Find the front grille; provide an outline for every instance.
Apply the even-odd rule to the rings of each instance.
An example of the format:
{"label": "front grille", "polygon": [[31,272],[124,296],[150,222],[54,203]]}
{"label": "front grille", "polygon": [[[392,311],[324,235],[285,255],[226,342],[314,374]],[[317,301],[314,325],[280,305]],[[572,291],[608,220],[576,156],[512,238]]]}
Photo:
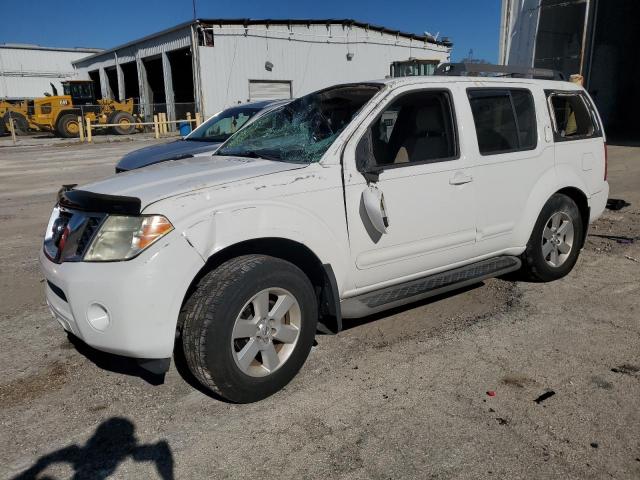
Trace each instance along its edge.
{"label": "front grille", "polygon": [[64,208],[56,207],[49,223],[48,230],[45,234],[44,251],[48,258],[57,263],[81,261],[106,215],[98,213],[88,213]]}
{"label": "front grille", "polygon": [[76,255],[82,257],[88,248],[90,243],[100,224],[102,219],[97,217],[89,217],[86,225],[78,243],[76,251]]}

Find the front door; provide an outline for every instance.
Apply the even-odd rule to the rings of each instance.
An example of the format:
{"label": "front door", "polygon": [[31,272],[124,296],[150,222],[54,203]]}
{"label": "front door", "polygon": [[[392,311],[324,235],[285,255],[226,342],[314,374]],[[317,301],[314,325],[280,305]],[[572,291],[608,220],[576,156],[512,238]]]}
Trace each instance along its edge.
{"label": "front door", "polygon": [[[400,89],[374,111],[375,121],[358,130],[346,148],[344,158],[347,219],[352,259],[354,265],[352,282],[354,294],[397,283],[443,269],[473,257],[476,234],[473,209],[474,187],[467,159],[460,151],[454,111],[454,96],[450,90],[417,89],[407,87]],[[378,226],[367,210],[368,189],[379,195],[379,201],[369,202],[369,208],[379,208],[388,226]]]}

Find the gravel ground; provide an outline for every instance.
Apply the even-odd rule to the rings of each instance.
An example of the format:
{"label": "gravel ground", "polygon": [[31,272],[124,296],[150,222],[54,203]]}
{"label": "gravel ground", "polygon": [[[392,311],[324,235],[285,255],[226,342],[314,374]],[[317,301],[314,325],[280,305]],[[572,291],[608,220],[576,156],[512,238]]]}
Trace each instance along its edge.
{"label": "gravel ground", "polygon": [[[611,196],[626,199],[632,206],[606,214],[596,224],[574,271],[564,280],[548,284],[516,283],[495,279],[479,286],[356,322],[350,320],[340,335],[320,337],[300,375],[283,391],[262,402],[238,406],[213,399],[194,387],[188,375],[173,366],[162,385],[155,385],[130,364],[71,344],[46,309],[36,257],[57,187],[63,183],[81,183],[110,174],[119,156],[142,145],[138,142],[120,142],[93,146],[73,144],[0,148],[0,257],[5,265],[0,274],[0,478],[107,478],[255,478],[261,476],[352,479],[425,478],[640,478],[640,155],[639,148],[609,147]],[[618,243],[611,235],[637,239],[634,243]],[[545,392],[555,393],[536,403]]]}

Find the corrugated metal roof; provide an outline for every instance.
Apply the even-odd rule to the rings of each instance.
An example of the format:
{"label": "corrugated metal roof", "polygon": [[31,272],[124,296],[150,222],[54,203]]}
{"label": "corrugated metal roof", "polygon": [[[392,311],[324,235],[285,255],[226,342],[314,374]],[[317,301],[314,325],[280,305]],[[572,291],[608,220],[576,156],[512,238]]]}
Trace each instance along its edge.
{"label": "corrugated metal roof", "polygon": [[[219,18],[217,19],[198,19],[182,23],[175,26],[114,47],[113,48],[104,50],[99,53],[83,58],[83,62],[111,53],[139,45],[169,34],[189,27],[194,24],[207,25],[240,25],[244,26],[255,25],[333,25],[353,26],[389,34],[395,35],[409,39],[417,40],[451,48],[454,44],[448,40],[438,40],[430,35],[423,34],[423,35],[405,32],[351,19],[253,19],[247,18],[229,19]],[[75,65],[80,62],[74,62]]]}
{"label": "corrugated metal roof", "polygon": [[11,43],[3,43],[5,44],[0,44],[0,48],[11,49],[37,50],[48,51],[71,52],[94,53],[98,53],[104,50],[96,48],[74,47],[54,47],[44,46],[33,44]]}
{"label": "corrugated metal roof", "polygon": [[246,26],[253,25],[335,25],[352,26],[413,39],[449,47],[453,45],[449,40],[438,40],[430,35],[423,34],[423,35],[406,32],[377,25],[359,21],[352,19],[257,19],[241,18],[239,19],[199,19],[195,22],[202,23],[218,25],[242,25]]}

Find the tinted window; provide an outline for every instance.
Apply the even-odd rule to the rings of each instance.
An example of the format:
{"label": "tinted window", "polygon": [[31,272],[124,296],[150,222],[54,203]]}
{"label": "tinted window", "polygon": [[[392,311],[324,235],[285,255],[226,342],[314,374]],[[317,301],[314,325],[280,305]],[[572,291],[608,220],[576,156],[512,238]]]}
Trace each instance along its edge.
{"label": "tinted window", "polygon": [[468,94],[474,119],[480,153],[484,155],[531,149],[535,148],[537,140],[536,120],[533,99],[529,91],[523,90],[503,90],[480,89],[476,90],[469,90]]}
{"label": "tinted window", "polygon": [[563,139],[581,138],[592,136],[596,131],[592,117],[581,95],[577,94],[553,94],[551,97],[551,102],[555,119],[556,135]]}
{"label": "tinted window", "polygon": [[511,90],[511,95],[516,115],[520,144],[520,149],[531,149],[535,148],[537,141],[537,137],[536,118],[532,96],[529,92],[521,90]]}
{"label": "tinted window", "polygon": [[377,165],[385,165],[424,162],[431,163],[451,159],[457,155],[451,104],[448,92],[416,92],[400,97],[388,106],[371,127],[372,154]]}
{"label": "tinted window", "polygon": [[251,117],[261,110],[260,108],[250,107],[232,107],[211,118],[200,128],[187,137],[188,140],[194,140],[218,142],[224,141],[243,126]]}

